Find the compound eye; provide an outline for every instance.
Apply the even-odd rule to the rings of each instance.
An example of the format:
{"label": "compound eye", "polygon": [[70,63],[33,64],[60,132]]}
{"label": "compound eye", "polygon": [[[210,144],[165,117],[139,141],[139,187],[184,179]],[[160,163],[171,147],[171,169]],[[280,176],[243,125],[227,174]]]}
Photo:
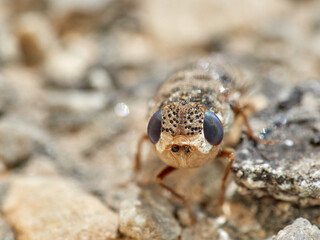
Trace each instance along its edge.
{"label": "compound eye", "polygon": [[223,126],[221,122],[217,116],[212,112],[211,111],[207,111],[205,112],[204,121],[204,125],[203,123],[204,130],[204,134],[206,139],[210,144],[215,145],[219,145],[221,142],[223,138]]}
{"label": "compound eye", "polygon": [[147,129],[148,136],[150,140],[153,144],[157,143],[160,138],[161,130],[162,111],[163,110],[158,110],[151,118],[149,121]]}

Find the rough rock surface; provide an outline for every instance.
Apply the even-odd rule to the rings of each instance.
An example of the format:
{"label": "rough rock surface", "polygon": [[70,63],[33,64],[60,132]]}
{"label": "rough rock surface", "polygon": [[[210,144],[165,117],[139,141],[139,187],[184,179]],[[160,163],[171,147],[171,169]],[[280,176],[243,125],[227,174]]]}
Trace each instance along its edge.
{"label": "rough rock surface", "polygon": [[118,225],[118,215],[106,207],[94,197],[86,193],[69,181],[55,177],[51,178],[35,177],[22,177],[14,180],[6,198],[3,204],[3,209],[4,217],[15,230],[17,239],[21,240],[54,239],[83,239],[108,239],[116,236]]}
{"label": "rough rock surface", "polygon": [[211,239],[222,240],[229,240],[231,239],[227,232],[221,228],[220,228],[226,221],[227,220],[223,217],[220,218],[212,219],[209,218],[204,221],[199,222],[183,231],[181,236],[181,240],[195,240],[193,239],[202,240],[207,240]]}
{"label": "rough rock surface", "polygon": [[5,220],[4,220],[2,216],[0,219],[0,239],[5,240],[15,240],[14,234],[12,230]]}
{"label": "rough rock surface", "polygon": [[259,137],[270,139],[277,139],[276,143],[272,145],[257,144],[246,137],[238,148],[236,154],[236,159],[233,166],[236,181],[240,186],[243,192],[252,192],[257,196],[270,195],[278,199],[295,203],[305,206],[320,204],[320,109],[320,83],[315,81],[306,83],[291,90],[287,98],[261,112],[252,118],[251,123],[255,126],[264,126],[264,127]]}
{"label": "rough rock surface", "polygon": [[120,210],[120,232],[126,235],[135,239],[143,239],[172,240],[179,239],[181,232],[181,228],[179,224],[172,214],[172,209],[169,204],[164,201],[158,200],[150,195],[143,194],[143,197],[142,195],[133,199],[128,199],[122,202]]}
{"label": "rough rock surface", "polygon": [[286,227],[282,230],[275,236],[269,239],[272,240],[316,240],[320,239],[320,231],[318,227],[314,225],[313,225],[306,219],[302,218],[298,218],[290,225]]}
{"label": "rough rock surface", "polygon": [[12,89],[12,87],[9,82],[5,80],[5,77],[0,74],[0,97],[1,95],[0,104],[0,114],[4,114],[14,103],[16,99],[14,99],[18,96],[16,96],[16,92]]}
{"label": "rough rock surface", "polygon": [[8,117],[0,119],[0,163],[4,166],[8,167],[12,167],[17,165],[26,160],[34,153],[39,146],[43,146],[49,142],[49,138],[45,131],[34,124],[15,117]]}

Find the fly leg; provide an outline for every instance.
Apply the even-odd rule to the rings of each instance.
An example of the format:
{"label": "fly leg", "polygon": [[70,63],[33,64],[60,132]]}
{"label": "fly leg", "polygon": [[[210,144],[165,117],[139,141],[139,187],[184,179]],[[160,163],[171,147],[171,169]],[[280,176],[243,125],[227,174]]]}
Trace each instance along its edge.
{"label": "fly leg", "polygon": [[225,149],[224,149],[218,154],[217,158],[228,158],[229,160],[229,162],[225,170],[225,173],[222,179],[220,192],[218,204],[221,207],[223,204],[224,200],[225,188],[225,184],[230,171],[233,163],[234,161],[234,154],[233,150]]}
{"label": "fly leg", "polygon": [[137,148],[137,152],[135,158],[134,172],[136,173],[140,170],[141,166],[141,158],[142,146],[144,142],[144,141],[148,140],[148,138],[147,134],[145,134],[141,136],[139,140]]}
{"label": "fly leg", "polygon": [[186,200],[184,197],[176,192],[171,188],[165,184],[163,183],[163,179],[168,175],[177,169],[170,166],[167,166],[164,168],[157,174],[156,179],[156,180],[159,185],[167,190],[177,198],[181,201],[187,210],[192,224],[196,222],[196,220],[191,210],[191,209]]}
{"label": "fly leg", "polygon": [[249,123],[246,112],[245,111],[246,108],[252,108],[252,106],[250,104],[246,105],[243,107],[238,104],[232,104],[232,108],[233,110],[236,114],[236,116],[238,115],[242,116],[242,118],[247,129],[247,135],[252,139],[260,143],[270,145],[275,143],[277,141],[275,140],[265,140],[258,138],[260,137],[255,136],[253,131]]}

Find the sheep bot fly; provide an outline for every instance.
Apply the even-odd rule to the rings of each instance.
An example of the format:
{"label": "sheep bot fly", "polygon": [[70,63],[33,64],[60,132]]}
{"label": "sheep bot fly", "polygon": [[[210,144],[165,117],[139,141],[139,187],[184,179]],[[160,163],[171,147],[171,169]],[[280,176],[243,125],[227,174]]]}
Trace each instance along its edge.
{"label": "sheep bot fly", "polygon": [[231,148],[226,148],[236,144],[240,137],[243,123],[246,127],[248,136],[253,139],[261,143],[267,144],[271,144],[275,141],[266,141],[255,136],[247,120],[248,110],[252,109],[252,105],[242,103],[241,99],[245,94],[246,85],[241,83],[241,79],[235,76],[233,68],[225,60],[222,56],[217,55],[212,57],[201,59],[183,70],[177,72],[164,82],[154,100],[154,105],[147,129],[147,134],[142,137],[139,142],[135,165],[135,170],[138,171],[140,167],[141,149],[143,141],[149,139],[153,145],[157,155],[166,165],[158,174],[156,178],[157,183],[182,201],[187,210],[192,222],[196,220],[185,198],[163,183],[163,179],[171,173],[180,168],[197,168],[216,158],[228,158],[229,162],[226,168],[222,181],[219,199],[219,206],[223,204],[226,179],[234,161],[234,154]]}

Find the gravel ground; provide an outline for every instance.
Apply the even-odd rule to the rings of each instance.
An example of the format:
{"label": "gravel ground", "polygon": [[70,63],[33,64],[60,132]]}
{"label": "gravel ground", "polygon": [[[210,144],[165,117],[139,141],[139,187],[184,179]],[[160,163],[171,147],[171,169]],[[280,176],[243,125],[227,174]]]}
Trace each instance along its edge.
{"label": "gravel ground", "polygon": [[[190,1],[96,0],[0,0],[0,207],[0,239],[10,240],[51,239],[228,239],[319,239],[319,228],[320,197],[319,192],[320,112],[320,2],[313,0],[304,1],[250,0],[215,1],[207,0]],[[155,155],[148,144],[144,145],[142,170],[137,176],[133,174],[134,158],[139,137],[146,132],[148,107],[160,84],[175,69],[189,62],[214,53],[222,53],[239,62],[245,77],[251,80],[254,92],[259,98],[260,110],[249,120],[256,134],[269,139],[275,138],[279,141],[272,146],[257,145],[244,135],[236,148],[236,157],[221,214],[216,205],[221,180],[226,161],[214,161],[199,169],[181,170],[166,179],[169,184],[187,197],[198,220],[197,224],[191,225],[186,211],[181,204],[155,183],[155,175],[164,165]]]}

